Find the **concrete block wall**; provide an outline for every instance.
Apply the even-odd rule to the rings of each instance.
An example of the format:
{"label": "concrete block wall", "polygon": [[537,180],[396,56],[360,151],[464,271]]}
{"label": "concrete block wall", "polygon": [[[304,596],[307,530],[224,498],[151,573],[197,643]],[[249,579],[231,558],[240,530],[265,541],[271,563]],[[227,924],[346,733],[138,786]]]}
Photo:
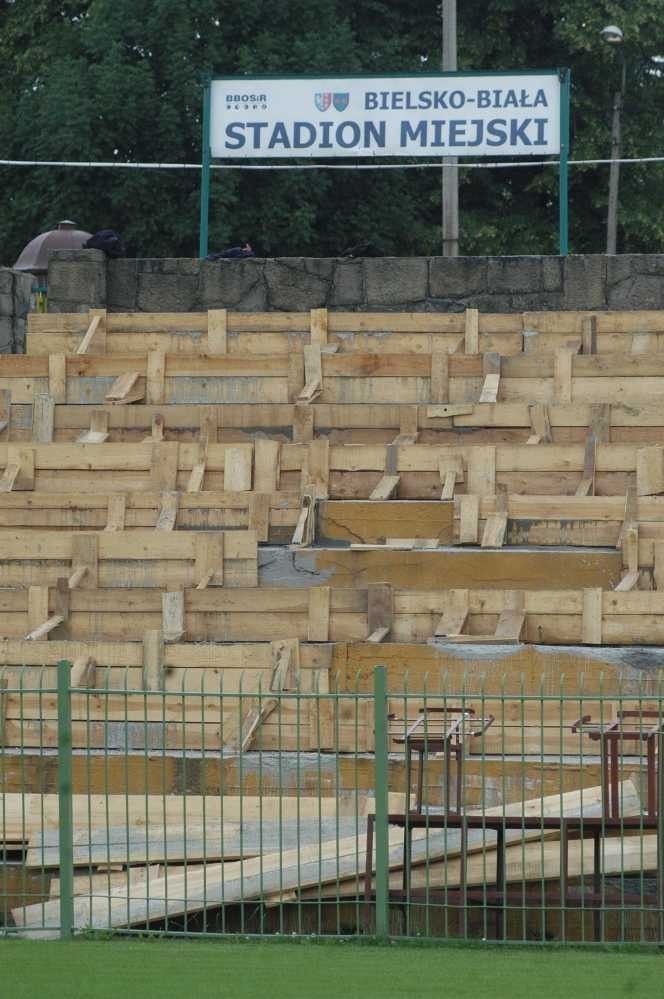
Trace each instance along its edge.
{"label": "concrete block wall", "polygon": [[90,307],[104,307],[112,311],[196,311],[225,307],[238,311],[303,310],[326,306],[330,309],[388,311],[460,311],[469,306],[496,313],[543,309],[664,309],[664,255],[576,256],[368,258],[290,258],[208,261],[181,258],[108,260],[100,251],[78,250],[52,252],[49,264],[49,312],[85,311]]}
{"label": "concrete block wall", "polygon": [[6,268],[0,268],[0,353],[22,353],[25,348],[25,331],[27,314],[30,310],[31,290],[34,280],[32,275]]}

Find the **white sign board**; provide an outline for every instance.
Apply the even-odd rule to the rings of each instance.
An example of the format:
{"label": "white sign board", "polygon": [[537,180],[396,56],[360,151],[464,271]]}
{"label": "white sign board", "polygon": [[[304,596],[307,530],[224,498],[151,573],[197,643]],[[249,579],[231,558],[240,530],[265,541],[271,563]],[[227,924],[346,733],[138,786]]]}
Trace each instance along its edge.
{"label": "white sign board", "polygon": [[549,72],[398,77],[332,77],[285,79],[216,78],[211,82],[210,143],[212,157],[225,159],[429,156],[458,156],[485,157],[558,155],[560,151],[560,81],[556,71]]}

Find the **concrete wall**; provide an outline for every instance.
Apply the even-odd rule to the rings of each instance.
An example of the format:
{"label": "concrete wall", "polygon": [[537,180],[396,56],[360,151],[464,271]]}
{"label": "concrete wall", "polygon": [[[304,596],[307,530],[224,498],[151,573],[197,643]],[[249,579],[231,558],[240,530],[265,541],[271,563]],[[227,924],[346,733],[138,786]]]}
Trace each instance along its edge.
{"label": "concrete wall", "polygon": [[54,312],[83,311],[90,307],[105,307],[112,311],[197,311],[224,306],[238,311],[299,310],[325,306],[333,309],[364,310],[459,311],[469,306],[497,313],[541,309],[664,309],[664,255],[645,255],[546,257],[377,258],[355,259],[307,258],[256,259],[209,262],[192,259],[137,259],[107,260],[100,251],[79,250],[52,252],[49,264],[49,310]]}
{"label": "concrete wall", "polygon": [[30,308],[30,301],[31,289],[34,279],[32,275],[6,268],[0,268],[0,353],[22,353],[25,348],[25,330],[27,314]]}

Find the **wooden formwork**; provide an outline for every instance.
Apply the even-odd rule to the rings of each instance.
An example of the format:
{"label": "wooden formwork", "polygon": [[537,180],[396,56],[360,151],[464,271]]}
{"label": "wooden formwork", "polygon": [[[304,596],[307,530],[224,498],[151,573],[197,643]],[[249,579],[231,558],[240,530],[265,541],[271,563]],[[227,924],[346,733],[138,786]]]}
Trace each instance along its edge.
{"label": "wooden formwork", "polygon": [[30,314],[26,340],[28,355],[47,355],[53,353],[130,353],[145,350],[192,354],[249,353],[288,354],[314,344],[336,347],[340,352],[367,351],[379,353],[428,352],[435,350],[473,354],[491,352],[507,355],[530,351],[551,352],[558,348],[579,349],[588,352],[658,351],[664,327],[664,314],[660,311],[572,311],[487,314],[471,308],[459,313],[363,313],[316,309],[306,312],[239,313],[221,309],[200,313],[108,313],[104,310],[92,310],[87,314]]}

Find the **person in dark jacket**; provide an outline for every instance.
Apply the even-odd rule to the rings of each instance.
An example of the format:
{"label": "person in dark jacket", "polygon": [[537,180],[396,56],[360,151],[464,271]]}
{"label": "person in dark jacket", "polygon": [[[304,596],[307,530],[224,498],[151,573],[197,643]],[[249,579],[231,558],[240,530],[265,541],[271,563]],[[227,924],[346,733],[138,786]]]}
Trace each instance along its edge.
{"label": "person in dark jacket", "polygon": [[205,259],[210,261],[214,261],[222,259],[240,259],[254,257],[255,254],[250,243],[245,240],[242,245],[229,248],[221,252],[209,254]]}

